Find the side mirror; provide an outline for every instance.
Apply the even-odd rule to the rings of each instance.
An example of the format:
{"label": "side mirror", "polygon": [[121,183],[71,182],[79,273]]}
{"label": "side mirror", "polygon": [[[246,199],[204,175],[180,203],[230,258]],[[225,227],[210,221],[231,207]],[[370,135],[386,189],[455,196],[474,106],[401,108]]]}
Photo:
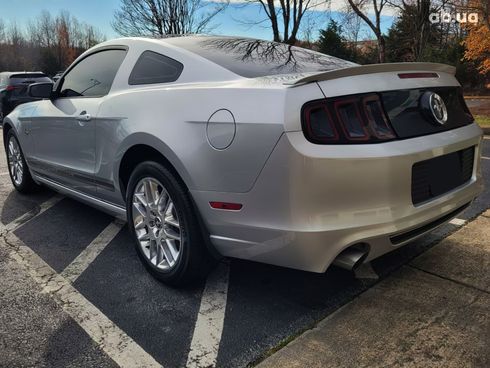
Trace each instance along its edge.
{"label": "side mirror", "polygon": [[53,86],[54,84],[50,82],[43,82],[41,83],[35,83],[28,86],[28,88],[27,93],[29,97],[44,99],[49,99],[52,97],[53,91]]}

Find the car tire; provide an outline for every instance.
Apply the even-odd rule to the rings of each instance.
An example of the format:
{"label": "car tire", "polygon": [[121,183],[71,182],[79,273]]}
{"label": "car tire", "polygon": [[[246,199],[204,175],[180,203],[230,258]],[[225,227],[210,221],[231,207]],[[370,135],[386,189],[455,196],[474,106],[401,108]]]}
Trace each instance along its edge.
{"label": "car tire", "polygon": [[204,242],[199,224],[189,192],[171,171],[157,162],[148,161],[139,164],[131,174],[127,188],[126,203],[128,225],[139,257],[149,272],[160,281],[173,286],[182,286],[190,284],[203,278],[209,270],[210,262],[210,257]]}
{"label": "car tire", "polygon": [[13,130],[11,128],[7,134],[7,141],[5,145],[6,154],[11,181],[16,190],[21,193],[31,193],[37,190],[40,187],[33,180],[29,169],[18,140]]}

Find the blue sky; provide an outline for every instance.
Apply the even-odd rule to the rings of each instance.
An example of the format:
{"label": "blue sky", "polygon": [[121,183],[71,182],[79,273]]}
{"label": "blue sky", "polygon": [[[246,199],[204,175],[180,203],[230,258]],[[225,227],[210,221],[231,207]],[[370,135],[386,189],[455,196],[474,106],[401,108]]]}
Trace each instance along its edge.
{"label": "blue sky", "polygon": [[[33,19],[43,10],[47,10],[56,15],[60,10],[67,10],[80,20],[97,27],[108,38],[113,38],[119,36],[112,30],[111,23],[114,11],[119,7],[120,0],[0,0],[0,18],[7,22],[14,21],[19,25],[25,25],[29,19]],[[212,33],[255,37],[265,39],[271,39],[271,32],[268,22],[261,25],[244,25],[242,21],[249,21],[264,18],[259,5],[252,5],[244,7],[239,5],[231,5],[213,21],[216,26]],[[318,27],[325,27],[328,22],[328,18],[339,19],[339,13],[332,12],[318,19]],[[387,29],[392,23],[393,17],[384,17],[383,22],[383,28]],[[313,37],[317,37],[319,31],[315,30]],[[363,34],[367,34],[367,28]]]}

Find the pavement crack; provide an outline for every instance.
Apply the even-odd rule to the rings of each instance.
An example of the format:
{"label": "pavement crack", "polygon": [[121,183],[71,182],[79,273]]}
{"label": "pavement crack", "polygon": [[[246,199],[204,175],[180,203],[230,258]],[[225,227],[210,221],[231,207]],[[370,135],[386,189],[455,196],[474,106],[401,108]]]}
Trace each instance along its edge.
{"label": "pavement crack", "polygon": [[461,286],[462,286],[476,290],[488,294],[490,294],[490,292],[488,291],[473,285],[448,277],[423,269],[412,264],[407,264],[407,266],[411,268],[425,273],[439,278],[448,281],[453,282]]}

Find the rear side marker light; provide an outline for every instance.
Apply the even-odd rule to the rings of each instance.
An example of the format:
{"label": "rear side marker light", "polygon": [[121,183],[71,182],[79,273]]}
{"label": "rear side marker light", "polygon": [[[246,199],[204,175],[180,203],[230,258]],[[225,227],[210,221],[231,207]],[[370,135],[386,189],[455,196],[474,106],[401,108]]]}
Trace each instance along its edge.
{"label": "rear side marker light", "polygon": [[440,76],[436,73],[430,72],[418,72],[416,73],[399,73],[398,76],[401,79],[422,78],[437,78]]}
{"label": "rear side marker light", "polygon": [[212,201],[214,202],[210,202],[210,206],[215,209],[226,210],[235,211],[239,211],[243,206],[242,204],[236,203],[220,202],[216,202]]}

